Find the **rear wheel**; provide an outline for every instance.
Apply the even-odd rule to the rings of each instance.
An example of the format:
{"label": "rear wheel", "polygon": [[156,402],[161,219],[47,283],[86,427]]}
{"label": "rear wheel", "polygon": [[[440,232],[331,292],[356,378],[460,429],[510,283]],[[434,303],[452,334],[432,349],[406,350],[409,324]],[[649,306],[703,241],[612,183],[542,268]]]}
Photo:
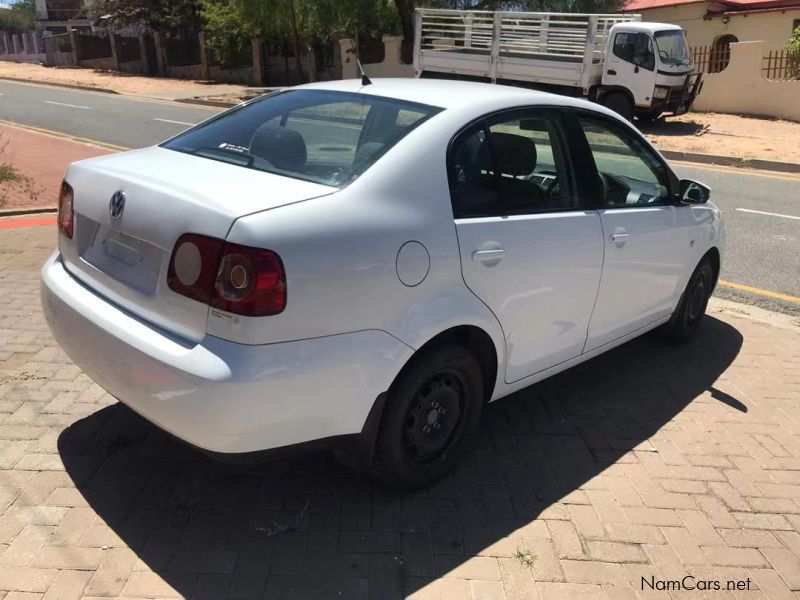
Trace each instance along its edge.
{"label": "rear wheel", "polygon": [[602,104],[620,115],[629,121],[633,119],[634,113],[634,107],[632,101],[624,94],[620,92],[611,92],[603,98]]}
{"label": "rear wheel", "polygon": [[708,258],[703,258],[694,271],[671,319],[665,326],[665,332],[668,336],[677,341],[685,341],[693,337],[704,315],[713,287],[715,274],[713,266]]}
{"label": "rear wheel", "polygon": [[429,484],[443,476],[452,466],[478,423],[483,403],[483,379],[480,365],[472,353],[462,347],[448,345],[424,351],[404,370],[392,386],[384,409],[376,441],[372,473],[378,479],[391,486],[406,488],[416,488]]}

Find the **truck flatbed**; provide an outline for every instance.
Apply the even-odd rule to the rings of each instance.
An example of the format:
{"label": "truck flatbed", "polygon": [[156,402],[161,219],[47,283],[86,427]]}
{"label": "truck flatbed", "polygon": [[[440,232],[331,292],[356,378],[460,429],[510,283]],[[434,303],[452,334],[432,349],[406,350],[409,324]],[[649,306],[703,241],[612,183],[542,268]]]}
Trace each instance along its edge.
{"label": "truck flatbed", "polygon": [[415,58],[415,69],[418,75],[427,72],[486,78],[492,81],[507,80],[575,87],[586,90],[601,80],[604,45],[609,31],[615,23],[640,21],[640,15],[506,12],[502,11],[467,11],[436,9],[418,9],[416,13]]}

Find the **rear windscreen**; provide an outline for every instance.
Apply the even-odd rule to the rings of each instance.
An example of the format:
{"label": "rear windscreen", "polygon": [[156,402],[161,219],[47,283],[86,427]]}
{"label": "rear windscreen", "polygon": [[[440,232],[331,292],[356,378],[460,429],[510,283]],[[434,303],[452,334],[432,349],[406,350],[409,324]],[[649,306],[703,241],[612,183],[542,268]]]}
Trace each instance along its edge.
{"label": "rear windscreen", "polygon": [[231,110],[164,143],[162,147],[210,159],[332,186],[341,187],[353,181],[389,149],[412,130],[442,109],[425,105],[354,93],[317,90],[291,90],[270,95]]}

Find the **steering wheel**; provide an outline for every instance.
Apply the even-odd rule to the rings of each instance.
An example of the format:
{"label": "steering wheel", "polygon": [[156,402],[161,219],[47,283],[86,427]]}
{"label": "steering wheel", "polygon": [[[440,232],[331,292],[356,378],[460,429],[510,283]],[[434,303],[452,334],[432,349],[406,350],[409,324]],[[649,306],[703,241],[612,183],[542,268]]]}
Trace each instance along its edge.
{"label": "steering wheel", "polygon": [[668,53],[664,50],[659,49],[659,56],[663,59],[668,59],[670,58]]}
{"label": "steering wheel", "polygon": [[544,191],[546,199],[550,200],[561,191],[560,187],[560,183],[557,177],[553,177],[549,183]]}

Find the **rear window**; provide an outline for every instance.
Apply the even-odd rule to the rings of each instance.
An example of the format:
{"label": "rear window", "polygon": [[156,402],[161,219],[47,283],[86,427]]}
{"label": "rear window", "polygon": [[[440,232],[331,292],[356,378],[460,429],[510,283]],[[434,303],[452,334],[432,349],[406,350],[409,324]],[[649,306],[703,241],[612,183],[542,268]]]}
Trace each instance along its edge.
{"label": "rear window", "polygon": [[318,90],[291,90],[270,95],[229,111],[162,144],[164,148],[254,169],[338,187],[342,187],[353,181],[402,138],[441,109],[425,105],[353,93]]}

